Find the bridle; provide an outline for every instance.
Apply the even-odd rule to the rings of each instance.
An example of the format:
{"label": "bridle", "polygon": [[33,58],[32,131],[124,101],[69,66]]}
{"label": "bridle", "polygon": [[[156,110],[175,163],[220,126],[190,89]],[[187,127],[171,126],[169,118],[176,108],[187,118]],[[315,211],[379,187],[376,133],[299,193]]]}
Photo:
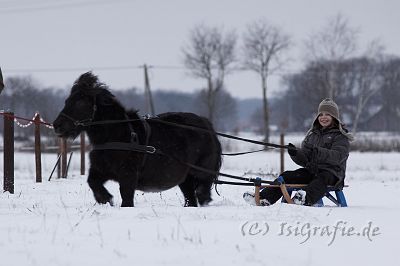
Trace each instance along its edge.
{"label": "bridle", "polygon": [[[147,122],[143,119],[139,119],[142,123],[144,128],[145,134],[145,145],[138,144],[139,140],[137,135],[133,128],[131,123],[129,123],[130,119],[126,113],[124,115],[128,125],[130,133],[130,142],[108,142],[103,144],[99,144],[93,145],[93,150],[117,150],[136,151],[144,153],[148,153],[152,154],[156,152],[156,149],[152,146],[148,146],[150,135],[151,129]],[[93,103],[92,112],[89,118],[78,120],[74,118],[62,111],[59,115],[63,116],[73,122],[76,127],[80,126],[87,127],[93,124],[95,115],[98,108],[97,109],[96,93],[93,97]],[[146,155],[143,161],[143,166],[146,159]]]}
{"label": "bridle", "polygon": [[61,110],[60,115],[65,117],[73,122],[73,123],[76,127],[80,126],[84,126],[88,124],[89,123],[93,122],[97,108],[96,95],[93,96],[94,103],[92,109],[92,113],[90,117],[85,119],[79,120],[75,119],[72,117],[68,115],[62,111]]}

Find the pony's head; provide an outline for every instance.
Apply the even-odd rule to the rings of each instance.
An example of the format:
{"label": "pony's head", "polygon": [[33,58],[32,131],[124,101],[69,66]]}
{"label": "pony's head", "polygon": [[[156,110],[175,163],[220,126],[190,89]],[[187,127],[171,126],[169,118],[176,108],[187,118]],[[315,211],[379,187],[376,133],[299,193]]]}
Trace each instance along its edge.
{"label": "pony's head", "polygon": [[65,138],[75,138],[85,129],[85,123],[92,122],[95,118],[97,107],[101,104],[110,104],[110,103],[114,97],[107,89],[106,85],[98,81],[98,77],[89,72],[83,74],[76,80],[71,89],[71,92],[68,98],[66,99],[64,107],[53,123],[54,129],[57,136]]}

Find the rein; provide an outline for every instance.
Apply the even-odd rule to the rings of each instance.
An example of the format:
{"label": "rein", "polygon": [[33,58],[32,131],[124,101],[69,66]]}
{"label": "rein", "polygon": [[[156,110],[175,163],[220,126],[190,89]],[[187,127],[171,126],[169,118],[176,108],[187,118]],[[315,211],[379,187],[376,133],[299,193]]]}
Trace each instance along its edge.
{"label": "rein", "polygon": [[[261,185],[261,183],[274,184],[273,181],[260,180],[259,178],[247,178],[210,170],[181,160],[174,156],[165,153],[153,146],[147,146],[150,135],[149,136],[150,127],[145,119],[129,119],[121,120],[115,120],[93,121],[97,107],[96,102],[94,102],[92,114],[90,118],[82,120],[77,120],[62,112],[60,114],[72,121],[75,126],[79,126],[86,127],[98,125],[124,123],[141,121],[144,127],[146,136],[146,144],[144,145],[137,143],[136,133],[133,131],[133,127],[129,124],[129,126],[131,133],[131,143],[121,142],[109,142],[102,144],[93,145],[93,150],[118,150],[138,152],[144,153],[145,157],[142,164],[143,168],[148,154],[155,154],[162,155],[196,170],[218,176],[222,176],[234,179],[245,181],[250,183],[235,183],[238,185]],[[165,121],[153,117],[152,121],[161,123],[172,126],[214,134],[227,138],[234,139],[275,148],[288,148],[288,146],[269,143],[242,138],[227,134],[216,132],[206,129],[193,126],[179,124]],[[261,150],[228,154],[224,154],[232,156],[258,152],[266,149]],[[219,181],[215,178],[214,183],[217,184],[228,184],[227,181]]]}
{"label": "rein", "polygon": [[[276,184],[272,181],[268,181],[262,180],[258,178],[247,178],[239,176],[224,173],[215,171],[202,167],[183,161],[176,157],[169,154],[166,154],[160,150],[156,150],[155,153],[156,154],[162,155],[174,160],[180,163],[190,167],[196,170],[210,174],[224,176],[224,177],[228,177],[234,179],[245,181],[253,183],[252,186],[263,183],[270,184]],[[215,184],[224,184],[222,183],[227,181],[218,181],[216,178],[214,181]],[[251,184],[249,183],[240,183],[243,184]]]}
{"label": "rein", "polygon": [[[188,125],[184,125],[171,122],[165,121],[155,118],[151,118],[151,121],[162,123],[168,125],[182,128],[191,130],[200,131],[207,133],[215,134],[225,138],[238,140],[264,146],[275,148],[279,148],[288,149],[288,145],[282,145],[271,143],[244,138],[239,137],[232,135],[227,134],[213,131],[203,128]],[[92,121],[85,121],[79,124],[81,126],[86,127],[98,125],[123,123],[140,121],[143,119],[127,119],[125,120],[114,120]],[[256,151],[252,151],[251,153]]]}

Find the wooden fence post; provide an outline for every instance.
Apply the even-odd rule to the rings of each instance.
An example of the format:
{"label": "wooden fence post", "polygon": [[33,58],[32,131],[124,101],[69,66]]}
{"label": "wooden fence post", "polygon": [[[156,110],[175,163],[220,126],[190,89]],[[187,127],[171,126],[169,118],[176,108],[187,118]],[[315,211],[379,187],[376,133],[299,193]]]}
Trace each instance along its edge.
{"label": "wooden fence post", "polygon": [[14,113],[10,112],[6,112],[4,116],[4,140],[3,138],[4,146],[4,181],[3,183],[4,191],[8,191],[9,193],[14,194]]}
{"label": "wooden fence post", "polygon": [[36,182],[38,183],[42,182],[42,176],[41,157],[41,142],[40,123],[40,114],[38,113],[37,112],[34,120],[35,122],[35,130],[34,128],[35,136],[35,155],[36,175]]}
{"label": "wooden fence post", "polygon": [[85,134],[83,131],[80,136],[80,147],[81,163],[81,175],[85,175]]}
{"label": "wooden fence post", "polygon": [[57,165],[57,177],[58,179],[61,178],[61,164],[62,148],[62,139],[60,138],[58,138],[58,142],[59,148],[58,153],[59,151],[59,161]]}
{"label": "wooden fence post", "polygon": [[[285,150],[286,149],[282,148],[280,150],[280,173],[284,172],[284,167],[285,169],[284,164],[285,154]],[[281,133],[280,136],[280,145],[284,146],[284,133]]]}
{"label": "wooden fence post", "polygon": [[[59,157],[57,161],[57,178],[59,179],[61,176],[61,162],[60,164],[61,156],[61,143],[59,143],[59,152],[58,157]],[[59,142],[61,141],[60,139]]]}
{"label": "wooden fence post", "polygon": [[60,141],[61,147],[60,146],[61,151],[61,178],[66,178],[67,170],[67,142],[65,138],[61,138],[61,143]]}

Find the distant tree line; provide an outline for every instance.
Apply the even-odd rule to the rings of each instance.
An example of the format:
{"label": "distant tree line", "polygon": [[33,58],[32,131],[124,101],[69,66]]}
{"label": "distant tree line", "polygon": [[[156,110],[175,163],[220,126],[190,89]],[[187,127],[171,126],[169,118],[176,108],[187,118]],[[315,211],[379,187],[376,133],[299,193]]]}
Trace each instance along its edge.
{"label": "distant tree line", "polygon": [[288,120],[289,130],[301,129],[309,126],[317,105],[326,94],[328,89],[326,82],[327,77],[329,73],[328,65],[335,65],[335,84],[336,88],[333,97],[339,105],[341,109],[341,115],[348,128],[355,133],[359,130],[370,131],[400,131],[400,58],[396,57],[388,57],[379,61],[375,59],[366,57],[357,57],[339,61],[323,61],[310,63],[304,70],[298,73],[286,76],[285,81],[287,86],[287,90],[281,99],[286,110]]}
{"label": "distant tree line", "polygon": [[[69,94],[69,89],[51,88],[43,88],[29,76],[17,76],[4,79],[6,88],[0,96],[0,110],[14,112],[17,116],[31,119],[37,110],[44,120],[51,123],[56,117],[63,107],[65,99]],[[204,91],[198,91],[194,93],[182,93],[174,91],[162,91],[158,90],[153,93],[153,97],[156,113],[173,112],[193,112],[206,117],[207,111],[206,104],[202,101]],[[215,125],[218,130],[226,131],[234,129],[237,123],[237,101],[229,93],[224,90],[220,90],[217,95],[216,100],[216,106]],[[141,115],[148,115],[142,110],[146,110],[145,94],[137,88],[131,88],[123,90],[110,90],[127,109],[131,109],[138,110]],[[33,136],[33,128],[21,128],[15,125],[15,131],[17,138],[23,139]],[[48,136],[53,136],[53,131],[43,128],[43,135]],[[0,135],[3,131],[3,124],[1,121],[0,126]],[[20,121],[21,125],[29,122]]]}
{"label": "distant tree line", "polygon": [[220,89],[224,88],[224,78],[228,75],[240,70],[249,70],[257,73],[260,79],[262,104],[250,119],[253,123],[245,123],[248,128],[253,128],[263,135],[266,142],[269,138],[271,126],[280,130],[302,131],[309,127],[319,102],[325,98],[331,98],[340,105],[343,120],[354,134],[359,130],[380,131],[400,131],[400,101],[399,57],[385,54],[383,45],[376,39],[367,44],[367,49],[362,53],[358,47],[359,28],[352,27],[341,13],[327,20],[320,30],[311,33],[303,43],[303,69],[283,76],[279,99],[267,99],[268,77],[289,64],[288,52],[292,44],[291,38],[281,29],[264,20],[260,20],[248,25],[243,35],[241,47],[242,53],[236,52],[237,37],[234,31],[225,31],[221,28],[198,25],[193,28],[189,36],[189,41],[183,48],[184,63],[194,77],[205,80],[205,84],[202,95],[207,108],[206,116],[214,123],[217,105],[214,96]]}
{"label": "distant tree line", "polygon": [[[304,70],[285,76],[283,84],[285,88],[280,96],[271,99],[270,110],[270,121],[272,130],[305,131],[309,127],[317,106],[321,99],[325,97],[327,88],[326,81],[328,65],[335,64],[336,86],[334,97],[340,106],[343,119],[349,129],[357,129],[365,131],[385,131],[400,132],[400,58],[385,56],[378,61],[367,57],[357,57],[333,62],[329,61],[313,62],[306,66]],[[31,78],[26,76],[15,76],[4,79],[6,88],[0,96],[0,110],[9,110],[22,117],[31,118],[35,112],[39,111],[43,119],[51,123],[63,106],[65,100],[69,93],[69,89],[51,88],[43,88]],[[233,97],[223,89],[218,92],[216,99],[215,126],[219,131],[252,131],[262,135],[264,127],[263,106],[262,99],[254,99],[240,100]],[[205,101],[204,90],[200,90],[194,93],[185,93],[174,91],[165,91],[157,90],[153,92],[153,97],[156,113],[171,112],[193,112],[207,117],[208,107]],[[126,108],[139,110],[139,114],[146,115],[145,96],[142,90],[137,88],[131,88],[123,90],[111,90]],[[15,127],[16,135],[25,138],[33,135],[33,129]],[[53,134],[51,130],[44,129],[42,134],[50,136]],[[3,123],[0,123],[0,135],[3,131]]]}

